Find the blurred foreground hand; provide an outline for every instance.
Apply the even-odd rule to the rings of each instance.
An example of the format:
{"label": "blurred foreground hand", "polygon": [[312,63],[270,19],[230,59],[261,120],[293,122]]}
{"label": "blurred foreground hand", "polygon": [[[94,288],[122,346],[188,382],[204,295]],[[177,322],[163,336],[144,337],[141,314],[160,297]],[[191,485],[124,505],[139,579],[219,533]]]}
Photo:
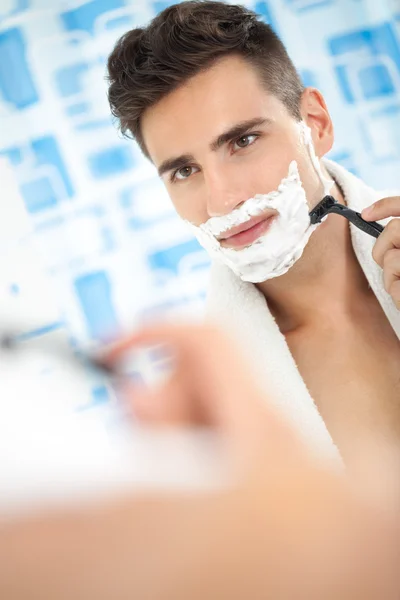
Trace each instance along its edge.
{"label": "blurred foreground hand", "polygon": [[258,389],[250,370],[231,341],[211,326],[165,325],[148,329],[114,346],[105,359],[109,363],[116,362],[134,347],[167,345],[174,356],[175,371],[166,382],[150,390],[127,385],[124,392],[136,416],[155,427],[204,425],[213,429],[219,436],[233,473],[232,486],[222,492],[142,493],[112,501],[4,524],[0,529],[0,597],[5,600],[248,600],[272,599],[277,600],[394,600],[399,598],[397,563],[398,525],[391,515],[381,513],[365,498],[361,498],[344,474],[325,468],[312,457],[291,429],[274,410]]}

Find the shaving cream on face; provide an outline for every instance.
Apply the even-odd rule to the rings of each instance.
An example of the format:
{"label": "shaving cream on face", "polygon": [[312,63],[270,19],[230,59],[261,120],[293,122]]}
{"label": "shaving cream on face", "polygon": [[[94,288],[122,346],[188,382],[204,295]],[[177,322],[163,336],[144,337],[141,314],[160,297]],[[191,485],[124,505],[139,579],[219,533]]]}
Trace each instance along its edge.
{"label": "shaving cream on face", "polygon": [[[296,161],[291,161],[288,176],[282,180],[277,190],[266,194],[258,194],[227,215],[214,217],[198,227],[190,224],[198,240],[211,256],[231,268],[243,281],[259,283],[286,273],[301,256],[311,235],[320,224],[310,224],[309,212],[311,208],[308,204]],[[274,218],[267,232],[250,245],[242,249],[237,249],[222,247],[217,237],[233,228],[245,223],[254,217],[262,214],[268,209],[275,209],[278,213]],[[329,193],[333,185],[333,181],[324,177],[320,164],[315,152],[310,128],[302,121],[299,128],[302,139],[308,150],[312,162],[324,189],[324,196]]]}

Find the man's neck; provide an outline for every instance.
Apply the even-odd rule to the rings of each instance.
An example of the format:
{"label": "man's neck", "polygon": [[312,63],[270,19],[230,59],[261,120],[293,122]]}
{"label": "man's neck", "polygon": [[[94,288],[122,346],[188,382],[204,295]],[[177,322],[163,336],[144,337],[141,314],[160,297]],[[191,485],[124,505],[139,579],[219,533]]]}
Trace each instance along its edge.
{"label": "man's neck", "polygon": [[[330,215],[313,233],[299,261],[283,276],[256,285],[264,295],[270,308],[283,334],[297,330],[314,328],[328,314],[332,320],[350,317],[354,310],[356,297],[368,293],[368,284],[356,258],[352,246],[348,221],[339,215]],[[336,185],[331,194],[341,203],[345,202],[340,190]]]}

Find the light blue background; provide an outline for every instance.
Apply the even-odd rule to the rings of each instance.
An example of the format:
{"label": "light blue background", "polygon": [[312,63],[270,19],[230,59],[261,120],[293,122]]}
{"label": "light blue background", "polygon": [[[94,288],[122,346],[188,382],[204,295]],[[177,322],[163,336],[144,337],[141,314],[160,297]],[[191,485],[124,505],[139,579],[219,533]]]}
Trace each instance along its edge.
{"label": "light blue background", "polygon": [[[85,2],[70,0],[0,0],[0,153],[7,156],[15,172],[49,274],[57,292],[62,324],[75,344],[94,343],[105,336],[131,327],[142,313],[186,307],[191,312],[202,311],[209,260],[176,216],[154,171],[133,142],[122,139],[111,119],[106,98],[105,61],[117,38],[128,29],[145,23],[170,2],[138,0],[93,0]],[[400,3],[396,0],[265,0],[244,3],[264,16],[283,39],[306,84],[319,87],[325,95],[336,126],[337,140],[331,157],[378,188],[394,188],[400,182]],[[18,294],[18,280],[10,283],[10,293]]]}

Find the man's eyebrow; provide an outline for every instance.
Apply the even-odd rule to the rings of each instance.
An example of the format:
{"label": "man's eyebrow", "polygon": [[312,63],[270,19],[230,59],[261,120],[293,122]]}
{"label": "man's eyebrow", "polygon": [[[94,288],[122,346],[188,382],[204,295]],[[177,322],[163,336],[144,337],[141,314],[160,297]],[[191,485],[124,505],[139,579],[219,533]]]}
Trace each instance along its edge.
{"label": "man's eyebrow", "polygon": [[161,163],[161,164],[158,168],[158,173],[159,177],[160,177],[167,172],[178,169],[185,166],[189,163],[194,161],[193,155],[185,154],[187,155],[183,155],[173,158],[167,159]]}
{"label": "man's eyebrow", "polygon": [[241,122],[235,125],[228,130],[218,136],[210,145],[211,150],[214,151],[218,150],[221,146],[228,142],[239,138],[253,128],[272,123],[271,119],[259,117]]}

